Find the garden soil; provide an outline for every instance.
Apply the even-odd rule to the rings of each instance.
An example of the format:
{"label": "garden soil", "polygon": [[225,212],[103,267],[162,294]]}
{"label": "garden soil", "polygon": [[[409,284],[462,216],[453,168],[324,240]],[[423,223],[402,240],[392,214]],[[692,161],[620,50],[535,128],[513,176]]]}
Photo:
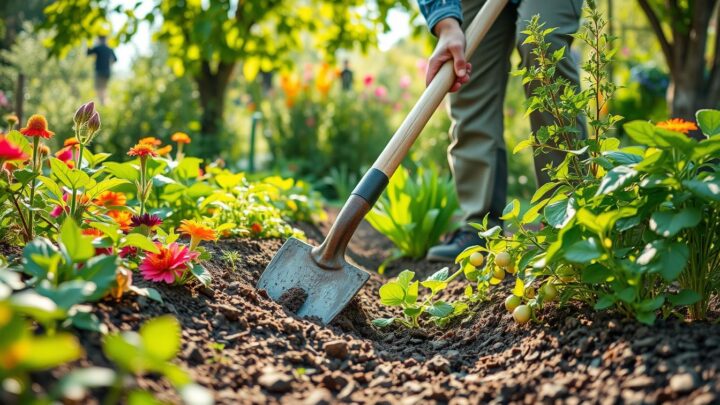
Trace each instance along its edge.
{"label": "garden soil", "polygon": [[[377,292],[384,279],[375,274],[330,327],[297,317],[286,307],[272,301],[265,292],[254,289],[261,272],[281,245],[280,241],[229,240],[206,245],[214,258],[207,265],[213,276],[212,289],[192,284],[184,286],[156,286],[163,298],[163,304],[142,297],[128,296],[117,302],[109,300],[98,303],[96,313],[111,331],[137,330],[144,321],[163,314],[174,314],[182,324],[182,347],[177,360],[198,383],[211,390],[218,404],[282,403],[291,404],[372,403],[392,404],[561,403],[676,403],[707,404],[720,402],[720,325],[704,323],[683,323],[676,319],[660,320],[651,328],[609,313],[596,313],[586,308],[551,307],[538,314],[543,322],[517,326],[502,305],[511,285],[502,285],[489,301],[474,305],[471,316],[457,321],[443,329],[409,330],[395,327],[379,330],[371,325],[371,319],[394,315],[378,303]],[[351,244],[348,256],[356,264],[371,271],[389,254],[389,242],[364,223]],[[87,356],[71,366],[109,365],[101,350],[101,338],[95,333],[80,334]],[[151,375],[137,377],[133,383],[167,401],[178,402],[179,398],[164,379]],[[426,275],[440,266],[406,260],[388,267],[389,275],[408,266]],[[47,390],[50,379],[60,378],[70,368],[64,367],[35,376]],[[311,241],[316,244],[327,228],[304,227]],[[449,294],[462,292],[464,282],[457,282]],[[238,251],[240,260],[235,261],[226,251]],[[137,285],[146,285],[136,276]]]}

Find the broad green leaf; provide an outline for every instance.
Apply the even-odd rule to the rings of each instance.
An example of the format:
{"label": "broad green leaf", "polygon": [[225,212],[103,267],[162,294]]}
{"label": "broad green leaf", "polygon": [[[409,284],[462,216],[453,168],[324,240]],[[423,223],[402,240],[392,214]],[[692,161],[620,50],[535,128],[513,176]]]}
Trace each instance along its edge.
{"label": "broad green leaf", "polygon": [[86,173],[79,169],[71,169],[63,162],[56,158],[52,157],[49,160],[53,174],[55,175],[62,184],[71,189],[79,189],[83,187],[89,186],[94,183]]}
{"label": "broad green leaf", "polygon": [[4,136],[13,144],[22,150],[28,156],[32,155],[32,151],[33,147],[29,140],[17,130],[13,130]]}
{"label": "broad green leaf", "polygon": [[31,338],[30,347],[32,349],[27,351],[21,361],[22,367],[31,370],[42,370],[54,367],[79,358],[82,354],[82,349],[76,337],[68,333],[59,333],[52,336],[41,336]]}
{"label": "broad green leaf", "polygon": [[96,184],[92,187],[87,190],[85,194],[89,199],[93,199],[102,193],[109,190],[124,184],[130,183],[127,180],[118,178],[111,178],[103,180]]}
{"label": "broad green leaf", "polygon": [[147,251],[156,254],[160,252],[159,248],[152,241],[149,237],[138,233],[130,233],[123,238],[120,244],[120,247],[132,246],[144,251]]}
{"label": "broad green leaf", "polygon": [[612,276],[612,272],[604,266],[598,263],[594,263],[582,269],[581,278],[582,282],[588,284],[594,284],[605,283]]}
{"label": "broad green leaf", "polygon": [[26,314],[44,324],[64,318],[67,314],[54,303],[50,298],[43,296],[32,290],[25,290],[25,291],[13,294],[10,299],[10,304],[15,311]]}
{"label": "broad green leaf", "polygon": [[152,288],[140,288],[136,286],[130,286],[130,291],[140,296],[148,297],[149,298],[160,303],[163,303],[162,297],[156,289]]}
{"label": "broad green leaf", "polygon": [[630,165],[635,164],[641,162],[643,158],[642,155],[631,153],[619,151],[613,151],[602,154],[607,158],[620,165]]}
{"label": "broad green leaf", "polygon": [[627,303],[631,303],[635,300],[637,296],[637,292],[635,288],[633,287],[626,287],[626,288],[620,291],[617,295],[618,298],[622,301]]}
{"label": "broad green leaf", "polygon": [[586,240],[582,240],[575,243],[566,248],[564,256],[568,261],[581,264],[588,263],[595,259],[599,258],[602,254],[595,238],[589,238]]}
{"label": "broad green leaf", "polygon": [[544,209],[544,216],[548,223],[555,228],[561,228],[571,220],[575,215],[576,211],[573,205],[573,199],[564,199],[562,200],[548,204]]}
{"label": "broad green leaf", "polygon": [[206,287],[210,286],[212,281],[212,277],[209,271],[199,264],[192,264],[191,272],[195,278],[199,281]]}
{"label": "broad green leaf", "polygon": [[557,183],[553,182],[548,182],[539,187],[534,194],[531,200],[531,204],[536,202],[542,198],[550,191],[556,187],[557,187]]}
{"label": "broad green leaf", "polygon": [[700,162],[704,162],[710,160],[719,158],[720,152],[720,137],[716,136],[715,137],[703,140],[696,145],[692,153],[691,160]]}
{"label": "broad green leaf", "polygon": [[166,315],[149,320],[141,326],[139,332],[141,339],[143,348],[154,357],[161,360],[167,361],[175,357],[180,347],[181,337],[181,331],[179,322],[172,316]]}
{"label": "broad green leaf", "polygon": [[49,298],[60,308],[67,312],[73,306],[83,302],[96,291],[96,287],[95,283],[90,282],[83,280],[72,280],[64,282],[57,286],[53,286],[49,281],[44,280],[35,290],[40,294]]}
{"label": "broad green leaf", "polygon": [[512,152],[514,154],[516,154],[525,149],[532,146],[534,144],[534,140],[532,139],[526,139],[517,143]]}
{"label": "broad green leaf", "polygon": [[390,282],[380,287],[379,293],[381,300],[381,304],[389,306],[400,306],[404,301],[405,295],[405,291],[400,284],[394,282]]}
{"label": "broad green leaf", "polygon": [[652,325],[656,319],[656,315],[654,311],[650,311],[646,312],[637,312],[636,315],[636,319],[640,322],[647,325]]}
{"label": "broad green leaf", "polygon": [[411,305],[415,304],[417,302],[419,291],[419,281],[415,281],[409,285],[406,291],[405,302],[406,304]]}
{"label": "broad green leaf", "polygon": [[[42,237],[38,237],[27,244],[23,250],[24,264],[23,271],[30,275],[41,279],[47,277],[47,274],[57,268],[60,257],[58,250],[52,242],[46,238]],[[48,259],[52,257],[56,258],[53,261]]]}
{"label": "broad green leaf", "polygon": [[442,269],[437,271],[428,277],[425,281],[446,281],[449,276],[449,268],[447,267],[442,268]]}
{"label": "broad green leaf", "polygon": [[616,299],[614,295],[605,295],[600,297],[594,306],[595,311],[596,310],[601,310],[606,309],[614,305],[616,301]]}
{"label": "broad green leaf", "polygon": [[63,193],[59,186],[55,181],[48,177],[42,176],[38,176],[38,179],[50,193],[52,193],[56,198],[61,199],[63,195]]}
{"label": "broad green leaf", "polygon": [[59,238],[60,248],[64,255],[74,263],[80,263],[85,261],[95,255],[95,250],[92,244],[92,238],[83,235],[81,230],[72,218],[68,217],[64,222],[60,230]]}
{"label": "broad green leaf", "polygon": [[133,164],[129,162],[122,163],[114,162],[107,162],[103,164],[103,169],[117,178],[124,179],[130,181],[134,181],[139,180],[140,173],[139,172],[139,168]]}
{"label": "broad green leaf", "polygon": [[81,396],[89,388],[107,387],[112,385],[116,377],[115,371],[109,368],[99,367],[90,367],[86,368],[75,369],[61,379],[52,391],[60,397],[66,397],[72,394],[74,396]]}
{"label": "broad green leaf", "polygon": [[708,109],[702,109],[696,112],[696,117],[698,125],[702,131],[706,136],[711,137],[720,134],[720,111],[716,110]]}
{"label": "broad green leaf", "polygon": [[499,218],[502,220],[511,220],[519,217],[520,210],[521,206],[519,200],[515,199],[511,203],[506,206],[503,212],[503,215]]}
{"label": "broad green leaf", "polygon": [[702,219],[702,215],[699,209],[692,207],[685,207],[678,212],[666,211],[660,211],[652,214],[650,220],[650,229],[659,235],[665,237],[672,237],[674,236],[683,229],[695,227]]}
{"label": "broad green leaf", "polygon": [[448,283],[444,281],[430,280],[426,280],[421,282],[421,285],[426,288],[430,289],[433,295],[441,291],[447,287]]}
{"label": "broad green leaf", "polygon": [[407,289],[413,279],[415,275],[416,274],[412,271],[405,269],[407,270],[403,270],[398,276],[397,279],[397,283],[401,285],[404,289]]}
{"label": "broad green leaf", "polygon": [[94,294],[88,298],[90,301],[99,299],[104,295],[116,280],[117,262],[116,256],[111,256],[101,255],[99,256],[95,256],[88,260],[85,265],[82,272],[79,274],[81,278],[93,282],[96,286],[96,290]]}
{"label": "broad green leaf", "polygon": [[99,333],[106,334],[108,329],[106,325],[102,323],[98,317],[94,313],[88,312],[83,312],[77,311],[70,319],[71,323],[73,327],[80,329]]}
{"label": "broad green leaf", "polygon": [[623,125],[623,129],[628,136],[636,142],[642,145],[654,146],[658,146],[655,141],[655,126],[646,121],[632,121]]}
{"label": "broad green leaf", "polygon": [[681,183],[688,189],[694,194],[709,201],[720,201],[720,179],[710,176],[709,176],[701,180],[686,180]]}
{"label": "broad green leaf", "polygon": [[440,300],[434,303],[426,309],[426,312],[435,317],[442,318],[446,317],[452,313],[454,309],[453,306],[444,301]]}
{"label": "broad green leaf", "polygon": [[636,306],[636,310],[640,312],[650,312],[655,311],[661,307],[664,303],[665,299],[665,295],[659,295],[653,298],[649,298],[642,301]]}
{"label": "broad green leaf", "polygon": [[685,306],[694,304],[702,299],[701,295],[694,291],[689,289],[683,289],[679,293],[669,296],[668,299],[674,306]]}
{"label": "broad green leaf", "polygon": [[633,179],[637,177],[639,173],[635,170],[627,166],[618,166],[607,172],[603,178],[596,194],[597,195],[602,195],[611,193],[628,185]]}

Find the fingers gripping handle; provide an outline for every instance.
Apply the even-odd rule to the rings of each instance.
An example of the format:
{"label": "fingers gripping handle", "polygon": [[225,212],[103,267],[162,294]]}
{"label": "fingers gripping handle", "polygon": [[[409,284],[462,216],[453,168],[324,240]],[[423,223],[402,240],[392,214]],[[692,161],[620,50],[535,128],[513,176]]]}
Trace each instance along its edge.
{"label": "fingers gripping handle", "polygon": [[[311,251],[312,259],[321,267],[327,269],[340,269],[344,260],[345,249],[357,227],[388,184],[388,180],[394,173],[416,139],[455,81],[455,76],[452,61],[448,61],[441,68],[389,142],[370,170],[365,175],[343,207],[327,236],[322,244]],[[466,59],[470,58],[506,4],[509,0],[488,0],[475,17],[466,32]]]}
{"label": "fingers gripping handle", "polygon": [[[426,89],[372,167],[384,172],[388,177],[391,177],[414,142],[455,81],[455,75],[452,61],[448,61],[441,68],[433,80]],[[470,58],[502,10],[509,0],[488,0],[475,17],[466,31],[466,60]]]}

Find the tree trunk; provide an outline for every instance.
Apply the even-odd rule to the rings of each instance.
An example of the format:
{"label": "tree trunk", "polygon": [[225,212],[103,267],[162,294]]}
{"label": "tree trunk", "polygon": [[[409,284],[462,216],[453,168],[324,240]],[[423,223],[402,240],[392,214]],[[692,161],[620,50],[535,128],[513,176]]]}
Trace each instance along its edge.
{"label": "tree trunk", "polygon": [[204,61],[200,71],[195,77],[199,92],[202,112],[201,119],[201,128],[202,138],[199,152],[201,156],[209,158],[218,157],[223,149],[220,135],[223,128],[224,107],[227,90],[228,85],[234,69],[235,63],[219,63],[214,72],[209,62]]}

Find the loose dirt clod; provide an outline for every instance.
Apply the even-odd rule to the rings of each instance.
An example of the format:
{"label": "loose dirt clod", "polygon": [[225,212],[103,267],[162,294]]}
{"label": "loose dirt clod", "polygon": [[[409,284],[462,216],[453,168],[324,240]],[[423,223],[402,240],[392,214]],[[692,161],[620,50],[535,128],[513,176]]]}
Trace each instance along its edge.
{"label": "loose dirt clod", "polygon": [[301,288],[293,287],[284,292],[279,298],[278,302],[292,312],[295,313],[301,308],[308,296],[307,292]]}

